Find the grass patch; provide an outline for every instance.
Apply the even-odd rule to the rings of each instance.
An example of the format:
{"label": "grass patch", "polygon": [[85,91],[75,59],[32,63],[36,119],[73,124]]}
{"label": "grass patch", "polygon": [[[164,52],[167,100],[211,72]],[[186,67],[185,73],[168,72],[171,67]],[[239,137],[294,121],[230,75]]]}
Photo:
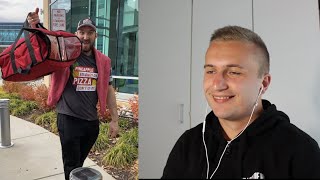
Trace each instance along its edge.
{"label": "grass patch", "polygon": [[20,99],[20,98],[19,94],[15,93],[10,93],[12,94],[7,93],[2,90],[0,90],[0,98],[3,99],[11,99],[9,100],[16,99]]}
{"label": "grass patch", "polygon": [[52,111],[48,111],[50,112],[47,112],[35,118],[35,124],[39,125],[43,127],[47,127],[50,131],[54,133],[58,132],[56,121],[57,116],[56,112]]}
{"label": "grass patch", "polygon": [[122,143],[129,144],[135,147],[138,147],[138,128],[135,128],[131,129],[131,130],[127,132],[122,135],[117,143],[120,143],[118,144]]}
{"label": "grass patch", "polygon": [[100,128],[98,137],[93,147],[92,148],[93,151],[103,151],[107,149],[109,145],[109,140],[108,136],[109,132],[109,123],[101,123],[99,128]]}
{"label": "grass patch", "polygon": [[126,167],[132,165],[138,156],[138,128],[134,128],[129,131],[123,134],[122,135],[119,139],[116,145],[108,150],[106,155],[104,156],[103,161],[104,164],[116,167]]}
{"label": "grass patch", "polygon": [[121,130],[126,130],[130,128],[130,124],[129,119],[123,118],[119,118],[119,119],[118,123]]}
{"label": "grass patch", "polygon": [[138,156],[138,149],[135,147],[129,144],[121,143],[117,143],[117,145],[110,149],[104,157],[103,159],[103,163],[106,165],[117,167],[126,167],[133,164],[133,163],[136,159]]}
{"label": "grass patch", "polygon": [[10,110],[12,115],[15,116],[23,116],[31,113],[34,109],[37,109],[37,104],[35,102],[31,101],[24,101],[17,99],[13,99],[11,103],[10,101],[9,108]]}

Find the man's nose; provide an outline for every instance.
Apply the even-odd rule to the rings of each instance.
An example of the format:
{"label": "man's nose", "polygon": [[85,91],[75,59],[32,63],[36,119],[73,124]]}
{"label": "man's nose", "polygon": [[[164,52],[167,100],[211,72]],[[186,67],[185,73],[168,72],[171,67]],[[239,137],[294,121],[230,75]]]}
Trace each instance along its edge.
{"label": "man's nose", "polygon": [[83,37],[83,39],[87,40],[88,38],[89,40],[89,35],[85,33]]}
{"label": "man's nose", "polygon": [[221,91],[227,89],[228,87],[226,80],[226,78],[223,73],[217,73],[213,76],[212,83],[213,87],[215,91]]}

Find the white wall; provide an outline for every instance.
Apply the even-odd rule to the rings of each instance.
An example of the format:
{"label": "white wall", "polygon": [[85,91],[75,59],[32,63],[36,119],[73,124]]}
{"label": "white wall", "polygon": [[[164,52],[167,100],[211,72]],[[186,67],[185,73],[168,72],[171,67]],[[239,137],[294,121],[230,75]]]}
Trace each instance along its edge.
{"label": "white wall", "polygon": [[320,69],[318,68],[320,64],[320,34],[318,0],[310,0],[306,1],[302,0],[265,0],[263,1],[253,1],[254,5],[254,29],[264,40],[269,50],[271,58],[271,66],[270,68],[272,77],[270,87],[264,97],[276,104],[278,108],[288,114],[292,123],[312,136],[320,145],[320,98],[319,94],[320,90]]}
{"label": "white wall", "polygon": [[[160,178],[167,158],[175,142],[184,131],[204,121],[206,104],[202,88],[202,84],[204,57],[212,33],[215,29],[228,25],[239,25],[253,30],[259,34],[265,42],[271,55],[271,73],[272,77],[271,84],[267,92],[263,97],[275,104],[281,110],[288,114],[294,124],[309,134],[320,143],[320,133],[318,129],[320,125],[320,97],[318,93],[320,86],[320,72],[318,68],[320,64],[320,33],[318,0],[243,0],[239,1],[233,0],[139,0],[139,7],[139,107],[140,111],[139,138],[139,178]],[[184,104],[183,114],[184,122],[179,123],[179,104]]]}
{"label": "white wall", "polygon": [[[202,86],[203,76],[203,67],[205,60],[205,54],[208,47],[211,35],[215,29],[228,25],[237,25],[251,29],[252,29],[252,0],[243,0],[239,1],[229,0],[193,0],[193,21],[192,32],[192,63],[191,96],[191,127],[195,126],[203,121],[206,115],[206,108],[207,104],[204,95]],[[208,108],[208,112],[211,110]]]}

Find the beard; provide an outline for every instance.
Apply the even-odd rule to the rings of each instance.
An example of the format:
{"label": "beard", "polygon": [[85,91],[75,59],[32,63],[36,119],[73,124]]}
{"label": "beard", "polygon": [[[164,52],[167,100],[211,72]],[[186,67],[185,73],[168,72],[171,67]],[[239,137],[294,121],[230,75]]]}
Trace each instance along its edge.
{"label": "beard", "polygon": [[87,43],[82,42],[82,51],[85,52],[90,52],[94,47],[95,41],[89,42],[89,44],[87,40]]}

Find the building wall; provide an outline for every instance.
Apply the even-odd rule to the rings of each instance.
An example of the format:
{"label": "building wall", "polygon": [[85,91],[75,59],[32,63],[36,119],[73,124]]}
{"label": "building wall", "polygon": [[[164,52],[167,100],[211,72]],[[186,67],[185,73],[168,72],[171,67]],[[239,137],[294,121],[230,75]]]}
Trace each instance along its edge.
{"label": "building wall", "polygon": [[[42,6],[43,12],[43,23],[44,27],[49,27],[49,19],[50,15],[49,6],[49,1],[47,0],[43,0],[43,8]],[[44,77],[44,81],[43,81],[46,86],[49,87],[50,81],[50,77],[49,75]]]}
{"label": "building wall", "polygon": [[14,42],[16,38],[19,33],[20,30],[23,25],[23,23],[9,22],[1,22],[0,25],[0,47],[6,47],[10,46]]}

